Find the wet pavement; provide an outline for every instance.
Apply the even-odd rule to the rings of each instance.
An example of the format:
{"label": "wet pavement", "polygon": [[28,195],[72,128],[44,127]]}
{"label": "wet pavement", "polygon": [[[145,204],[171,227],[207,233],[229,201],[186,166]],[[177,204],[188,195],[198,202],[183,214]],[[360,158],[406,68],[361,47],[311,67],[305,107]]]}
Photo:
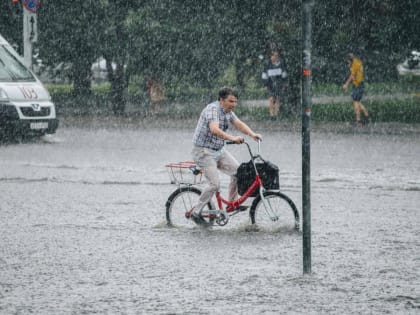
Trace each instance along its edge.
{"label": "wet pavement", "polygon": [[[166,227],[164,213],[166,198],[175,188],[170,182],[164,164],[190,159],[191,135],[190,120],[182,123],[131,121],[123,123],[115,119],[92,119],[78,122],[69,120],[63,123],[52,142],[28,141],[21,143],[4,143],[0,145],[0,314],[338,314],[418,314],[420,307],[420,163],[420,139],[417,132],[404,132],[404,128],[418,129],[404,125],[382,127],[403,132],[374,132],[380,129],[354,130],[348,126],[337,134],[337,128],[315,127],[312,136],[311,184],[312,204],[312,275],[302,275],[302,237],[300,233],[249,232],[245,227],[247,214],[224,227],[177,229]],[[254,127],[264,135],[262,155],[279,166],[281,189],[294,200],[301,212],[301,137],[298,125],[286,123],[282,127],[264,124]],[[245,148],[237,146],[230,149],[239,160],[248,160]],[[222,187],[226,190],[227,178]]]}

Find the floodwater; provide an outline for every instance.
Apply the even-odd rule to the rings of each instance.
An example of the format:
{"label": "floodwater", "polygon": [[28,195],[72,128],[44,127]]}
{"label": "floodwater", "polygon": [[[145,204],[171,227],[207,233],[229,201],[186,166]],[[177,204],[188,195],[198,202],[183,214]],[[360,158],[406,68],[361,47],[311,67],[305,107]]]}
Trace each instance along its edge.
{"label": "floodwater", "polygon": [[[335,134],[326,132],[313,132],[311,138],[312,274],[302,275],[302,233],[287,233],[249,232],[234,224],[235,216],[226,227],[177,229],[165,227],[164,208],[167,196],[176,188],[170,184],[165,163],[190,159],[191,130],[186,128],[137,128],[101,127],[87,128],[79,126],[59,128],[53,143],[33,141],[0,145],[0,314],[336,314],[420,314],[420,138],[415,135],[391,135],[364,133]],[[293,199],[301,212],[301,134],[297,132],[257,130],[264,134],[262,155],[280,167],[280,182],[282,190]],[[235,146],[228,148],[241,160],[248,160],[245,147]]]}

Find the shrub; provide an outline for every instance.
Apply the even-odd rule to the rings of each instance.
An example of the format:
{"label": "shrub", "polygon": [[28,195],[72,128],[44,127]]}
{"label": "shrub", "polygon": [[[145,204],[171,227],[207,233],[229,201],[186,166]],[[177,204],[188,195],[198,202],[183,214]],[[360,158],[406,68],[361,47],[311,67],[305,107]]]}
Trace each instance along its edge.
{"label": "shrub", "polygon": [[[363,103],[368,110],[372,121],[383,122],[393,122],[416,123],[420,123],[420,98],[411,98],[413,99],[400,100],[394,99],[378,101],[367,101]],[[348,103],[320,104],[313,105],[312,110],[312,119],[315,121],[332,121],[336,122],[345,121],[354,121],[354,112],[353,107],[350,102]]]}

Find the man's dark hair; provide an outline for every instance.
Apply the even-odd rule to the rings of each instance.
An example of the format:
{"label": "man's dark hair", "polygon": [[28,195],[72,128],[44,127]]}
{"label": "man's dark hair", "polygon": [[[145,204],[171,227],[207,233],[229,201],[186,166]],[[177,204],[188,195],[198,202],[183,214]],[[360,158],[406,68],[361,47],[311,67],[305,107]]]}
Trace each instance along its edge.
{"label": "man's dark hair", "polygon": [[218,99],[225,99],[230,95],[232,95],[238,98],[238,92],[235,90],[229,87],[224,87],[219,90]]}

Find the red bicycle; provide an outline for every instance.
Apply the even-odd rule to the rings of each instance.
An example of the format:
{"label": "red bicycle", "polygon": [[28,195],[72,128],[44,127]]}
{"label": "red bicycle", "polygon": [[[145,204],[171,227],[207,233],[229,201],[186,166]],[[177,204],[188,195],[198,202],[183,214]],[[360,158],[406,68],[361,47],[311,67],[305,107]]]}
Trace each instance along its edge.
{"label": "red bicycle", "polygon": [[[249,208],[249,215],[251,226],[269,230],[283,230],[285,229],[300,230],[300,222],[299,213],[293,201],[278,189],[267,189],[263,186],[270,186],[270,184],[265,183],[260,173],[262,162],[266,162],[260,155],[260,143],[258,143],[258,155],[253,155],[249,144],[245,142],[252,160],[248,163],[253,166],[253,177],[251,181],[247,181],[246,188],[238,199],[233,201],[229,201],[222,197],[219,191],[215,195],[217,208],[213,201],[209,201],[201,213],[206,222],[206,226],[210,226],[215,223],[220,226],[226,225],[231,217],[239,213],[244,212]],[[167,224],[173,227],[192,226],[196,224],[190,219],[192,208],[197,202],[201,192],[200,185],[202,178],[202,173],[200,168],[192,161],[185,161],[166,165],[173,184],[175,184],[179,187],[171,193],[166,202],[166,216]],[[248,198],[255,198],[250,207],[242,206]],[[238,187],[240,178],[238,171]]]}

